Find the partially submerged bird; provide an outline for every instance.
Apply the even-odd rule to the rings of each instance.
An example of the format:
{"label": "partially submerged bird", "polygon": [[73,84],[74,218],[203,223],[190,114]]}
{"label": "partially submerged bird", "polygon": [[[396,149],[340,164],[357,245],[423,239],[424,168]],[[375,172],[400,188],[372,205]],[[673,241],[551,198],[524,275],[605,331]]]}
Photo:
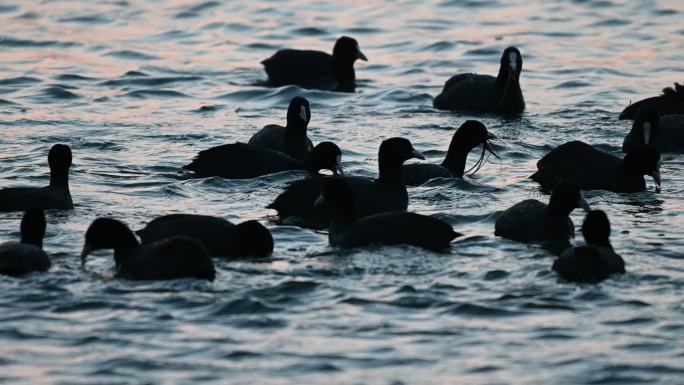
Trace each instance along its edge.
{"label": "partially submerged bird", "polygon": [[610,233],[610,223],[604,211],[594,210],[587,213],[582,228],[582,232],[587,245],[574,247],[565,250],[553,264],[553,269],[563,278],[570,281],[592,283],[597,283],[602,281],[614,274],[625,274],[625,263],[621,256],[615,253],[609,239]]}
{"label": "partially submerged bird", "polygon": [[355,79],[354,62],[358,59],[367,61],[366,56],[362,53],[356,40],[350,37],[342,36],[335,43],[332,55],[321,51],[307,50],[283,49],[278,51],[271,57],[262,61],[269,80],[270,84],[277,87],[292,84],[305,88],[320,89],[325,89],[344,92],[354,92],[356,85]]}
{"label": "partially submerged bird", "polygon": [[48,162],[50,170],[50,183],[48,186],[39,188],[35,187],[29,187],[7,188],[0,190],[0,211],[23,211],[33,209],[45,210],[56,209],[73,209],[73,204],[72,199],[70,194],[68,177],[69,169],[72,163],[72,154],[69,146],[62,144],[55,144],[50,150],[48,156]]}
{"label": "partially submerged bird", "polygon": [[522,68],[522,57],[519,50],[514,47],[507,47],[501,56],[499,73],[496,77],[488,75],[482,75],[471,73],[458,74],[450,78],[445,84],[441,93],[434,98],[433,105],[435,109],[484,113],[515,114],[520,113],[524,110],[525,104],[519,81]]}
{"label": "partially submerged bird", "polygon": [[248,144],[259,146],[281,152],[295,159],[304,159],[306,156],[314,147],[307,135],[307,127],[311,117],[309,102],[305,98],[297,96],[291,99],[288,109],[285,127],[275,124],[269,124],[256,133],[249,139]]}
{"label": "partially submerged bird", "polygon": [[142,229],[135,232],[139,235],[142,244],[149,244],[177,236],[192,238],[202,243],[212,257],[264,257],[270,255],[273,250],[274,242],[270,231],[257,221],[252,220],[234,224],[223,218],[203,215],[185,214],[172,214],[159,217],[152,220]]}
{"label": "partially submerged bird", "polygon": [[184,169],[194,172],[194,177],[198,178],[214,176],[230,179],[247,179],[289,170],[304,170],[310,173],[315,174],[324,169],[330,170],[335,174],[342,171],[341,162],[341,152],[338,146],[331,142],[320,142],[302,161],[292,158],[278,151],[243,143],[228,144],[200,151],[190,164],[183,166]]}
{"label": "partially submerged bird", "polygon": [[46,223],[44,214],[42,210],[30,209],[25,212],[22,219],[20,227],[21,231],[21,242],[8,242],[0,245],[0,274],[18,277],[33,272],[43,272],[48,270],[51,266],[51,262],[49,258],[42,248],[44,233],[45,235]]}
{"label": "partially submerged bird", "polygon": [[661,116],[676,115],[684,115],[684,86],[676,82],[673,87],[667,87],[662,90],[662,94],[658,96],[647,98],[631,104],[623,110],[619,117],[620,120],[634,120],[636,117],[639,110],[645,107],[656,109]]}
{"label": "partially submerged bird", "polygon": [[577,183],[569,179],[562,179],[556,184],[550,197],[548,205],[534,199],[525,200],[514,205],[503,212],[495,222],[495,235],[523,243],[540,243],[553,252],[558,254],[570,246],[569,239],[574,237],[574,224],[568,215],[576,208],[583,208],[588,211],[590,209]]}
{"label": "partially submerged bird", "polygon": [[643,176],[647,175],[652,177],[656,185],[656,191],[660,191],[661,182],[660,175],[661,158],[657,149],[651,145],[640,146],[627,153],[623,159],[600,150],[580,141],[573,141],[558,146],[537,162],[538,171],[530,177],[539,183],[543,189],[551,189],[560,179],[569,178],[574,180],[580,185],[582,190],[607,190],[617,192],[636,192],[645,191],[646,185]]}
{"label": "partially submerged bird", "polygon": [[210,256],[205,248],[199,241],[185,237],[171,237],[146,245],[140,245],[134,234],[123,222],[108,218],[97,218],[89,227],[85,236],[85,242],[81,256],[81,265],[85,266],[87,257],[91,252],[102,249],[113,249],[116,268],[116,277],[134,280],[168,280],[184,278],[204,279],[213,281],[215,277],[214,266]]}
{"label": "partially submerged bird", "polygon": [[439,177],[444,178],[462,178],[465,172],[465,165],[468,154],[474,148],[481,144],[483,146],[482,153],[478,161],[471,169],[473,173],[477,172],[484,162],[485,150],[497,157],[490,140],[496,139],[496,136],[488,132],[486,126],[480,122],[475,120],[468,120],[462,124],[454,134],[450,143],[447,154],[444,160],[441,164],[418,163],[404,164],[403,169],[403,174],[406,184],[412,186],[417,186],[426,182],[431,179]]}
{"label": "partially submerged bird", "polygon": [[[402,163],[411,158],[425,159],[423,155],[413,148],[409,140],[402,138],[390,138],[381,143],[379,151],[379,178],[374,180],[368,178],[351,176],[344,177],[354,192],[356,213],[359,218],[382,212],[407,210],[408,202],[408,195],[402,174]],[[325,228],[330,221],[332,213],[329,207],[315,207],[314,203],[320,194],[325,178],[309,178],[292,183],[267,207],[277,210],[281,221],[289,220],[306,227]]]}
{"label": "partially submerged bird", "polygon": [[357,217],[354,201],[354,194],[348,182],[342,178],[334,178],[326,182],[316,204],[321,205],[325,202],[332,207],[333,212],[329,228],[329,241],[331,245],[348,248],[372,245],[412,245],[438,252],[447,250],[451,241],[462,234],[454,232],[450,225],[436,218],[419,214],[402,211],[387,212],[372,215],[361,218]]}
{"label": "partially submerged bird", "polygon": [[654,107],[647,104],[638,110],[634,119],[631,131],[627,135],[624,139],[622,149],[623,152],[629,152],[643,145],[652,145],[661,152],[684,152],[684,115],[680,115],[681,122],[678,126],[675,117],[671,115],[661,117]]}

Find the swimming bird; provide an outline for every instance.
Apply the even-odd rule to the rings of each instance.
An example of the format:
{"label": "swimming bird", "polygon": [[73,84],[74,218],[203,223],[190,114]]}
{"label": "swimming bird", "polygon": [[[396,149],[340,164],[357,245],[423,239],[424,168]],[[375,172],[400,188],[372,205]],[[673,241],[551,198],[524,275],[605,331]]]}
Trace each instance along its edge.
{"label": "swimming bird", "polygon": [[18,277],[31,272],[43,272],[48,270],[51,266],[51,262],[47,254],[43,251],[42,247],[46,226],[45,216],[42,210],[30,209],[24,213],[20,226],[21,232],[21,242],[8,242],[0,245],[0,274]]}
{"label": "swimming bird", "polygon": [[295,159],[304,159],[306,156],[314,147],[307,135],[307,127],[311,117],[309,102],[305,98],[297,96],[291,99],[288,109],[285,127],[275,124],[269,124],[256,133],[249,139],[248,144],[259,146],[282,152]]}
{"label": "swimming bird", "polygon": [[366,56],[362,53],[356,40],[350,37],[342,36],[335,43],[332,55],[321,51],[286,49],[279,50],[271,57],[261,62],[269,78],[270,84],[277,87],[290,84],[298,85],[304,88],[327,89],[344,92],[354,92],[356,86],[355,79],[354,62],[359,59],[367,62]]}
{"label": "swimming bird", "polygon": [[412,245],[438,252],[446,250],[452,240],[461,234],[454,232],[451,226],[443,221],[433,217],[402,211],[386,212],[358,218],[354,202],[354,194],[347,180],[343,178],[333,178],[326,182],[320,195],[316,201],[316,205],[321,205],[326,201],[332,208],[333,212],[329,228],[329,241],[331,245],[349,248],[378,244],[385,245]]}
{"label": "swimming bird", "polygon": [[444,178],[462,178],[465,171],[465,165],[468,154],[472,149],[481,144],[483,145],[482,153],[477,163],[471,169],[476,173],[484,162],[485,149],[498,158],[491,145],[490,140],[496,139],[496,136],[488,132],[486,126],[480,122],[475,120],[468,120],[462,124],[453,136],[446,156],[444,160],[441,164],[418,163],[406,164],[403,167],[403,174],[406,184],[410,186],[417,186],[426,182],[431,179],[439,177]]}
{"label": "swimming bird", "polygon": [[85,267],[87,256],[93,251],[103,249],[113,249],[116,268],[116,277],[134,280],[167,280],[185,278],[205,279],[212,281],[215,277],[215,269],[210,256],[204,246],[199,242],[193,239],[185,237],[173,237],[165,239],[146,245],[140,245],[133,232],[123,222],[109,218],[97,218],[89,227],[85,236],[85,242],[81,256],[81,265]]}
{"label": "swimming bird", "polygon": [[597,283],[602,281],[614,274],[625,274],[625,263],[622,257],[614,251],[609,239],[610,233],[610,223],[605,212],[598,210],[592,210],[586,216],[582,228],[582,232],[587,245],[566,249],[553,264],[552,268],[564,279],[577,282]]}
{"label": "swimming bird", "polygon": [[50,150],[48,156],[48,162],[50,170],[50,185],[41,188],[31,187],[5,188],[0,190],[0,211],[23,211],[31,209],[49,210],[50,209],[73,209],[73,203],[69,189],[68,176],[69,169],[72,163],[72,154],[69,146],[62,144],[55,144]]}
{"label": "swimming bird", "polygon": [[675,119],[667,117],[661,117],[655,109],[650,105],[645,105],[637,111],[631,130],[624,139],[622,149],[623,152],[628,152],[642,145],[647,144],[652,145],[657,148],[659,152],[684,152],[684,115],[681,116],[682,120],[682,124],[677,126]]}
{"label": "swimming bird", "polygon": [[178,236],[192,238],[202,243],[212,257],[264,257],[270,255],[273,250],[274,242],[270,231],[257,221],[253,220],[246,221],[235,225],[224,218],[203,215],[185,214],[172,214],[156,218],[149,222],[143,229],[136,231],[140,238],[143,245],[149,244],[166,239]]}
{"label": "swimming bird", "polygon": [[543,189],[549,189],[562,178],[570,178],[578,182],[582,190],[607,190],[617,192],[634,192],[645,191],[646,185],[643,176],[648,175],[654,179],[656,186],[656,191],[660,191],[661,182],[660,175],[661,158],[657,149],[651,145],[640,146],[627,153],[623,159],[597,149],[581,141],[573,141],[558,146],[537,162],[538,171],[530,177],[539,183]]}
{"label": "swimming bird", "polygon": [[458,74],[450,78],[445,84],[442,91],[433,101],[434,108],[444,110],[463,111],[483,113],[517,114],[524,110],[525,104],[519,81],[522,68],[522,57],[519,50],[514,47],[507,47],[501,57],[499,73],[496,77],[471,73]]}
{"label": "swimming bird", "polygon": [[590,208],[582,193],[578,184],[570,179],[562,179],[556,185],[550,197],[548,205],[534,199],[530,199],[522,201],[505,210],[498,218],[495,223],[495,235],[523,243],[540,243],[545,247],[558,254],[570,246],[569,239],[574,237],[574,224],[568,215],[576,208],[584,208],[587,212]]}
{"label": "swimming bird", "polygon": [[190,164],[183,166],[182,168],[194,172],[194,177],[199,178],[214,176],[230,179],[246,179],[291,170],[305,170],[314,175],[324,168],[330,170],[335,174],[343,172],[340,164],[341,152],[338,146],[331,142],[321,142],[308,154],[304,160],[297,160],[277,151],[253,145],[242,143],[227,144],[201,151]]}
{"label": "swimming bird", "polygon": [[658,96],[647,98],[631,104],[623,110],[619,117],[620,120],[634,120],[636,117],[639,110],[644,107],[648,106],[658,111],[661,116],[674,115],[684,115],[684,86],[677,83],[675,83],[674,87],[667,87],[662,90],[662,94]]}
{"label": "swimming bird", "polygon": [[[379,177],[375,180],[367,178],[350,176],[345,178],[354,192],[356,213],[359,218],[378,213],[392,211],[405,211],[408,205],[408,195],[402,174],[402,163],[411,158],[425,159],[423,155],[413,148],[409,140],[396,137],[382,141],[379,150]],[[330,221],[332,210],[328,207],[315,207],[314,203],[320,194],[325,178],[309,178],[292,183],[267,207],[277,210],[281,221],[293,221],[304,227],[325,228]]]}

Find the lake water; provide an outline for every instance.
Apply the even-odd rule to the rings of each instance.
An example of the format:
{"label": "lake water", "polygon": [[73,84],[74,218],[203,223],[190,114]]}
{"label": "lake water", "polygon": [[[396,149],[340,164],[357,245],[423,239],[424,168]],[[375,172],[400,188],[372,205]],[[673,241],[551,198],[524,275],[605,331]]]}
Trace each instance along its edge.
{"label": "lake water", "polygon": [[[55,264],[51,272],[17,279],[0,276],[0,383],[119,384],[231,383],[238,384],[338,383],[353,384],[684,384],[684,180],[682,155],[664,155],[662,193],[656,194],[649,178],[647,192],[627,195],[595,190],[586,195],[593,207],[606,210],[613,226],[612,243],[627,262],[628,274],[592,286],[562,283],[550,269],[554,257],[541,249],[499,239],[492,234],[498,212],[525,198],[549,199],[526,177],[535,171],[535,161],[560,143],[579,138],[617,155],[630,123],[616,119],[623,107],[684,78],[684,1],[542,1],[531,4],[509,1],[262,1],[246,2],[124,1],[0,1],[0,187],[48,184],[47,151],[54,142],[72,146],[71,190],[77,208],[66,212],[49,212],[45,247]],[[392,247],[341,252],[329,248],[326,234],[271,223],[266,205],[300,173],[286,173],[245,181],[179,178],[178,170],[201,149],[244,140],[266,123],[283,123],[289,99],[302,94],[311,102],[312,116],[309,133],[313,141],[333,140],[344,150],[343,163],[348,174],[375,176],[379,141],[392,136],[406,136],[435,163],[442,160],[455,127],[471,116],[433,110],[432,100],[448,77],[462,71],[495,74],[502,49],[516,45],[525,58],[521,82],[528,108],[520,119],[479,117],[498,138],[499,161],[492,157],[476,176],[454,181],[440,180],[409,190],[411,211],[439,215],[467,236],[454,243],[450,254],[433,254],[416,248]],[[95,253],[84,272],[78,266],[85,228],[98,216],[113,216],[138,229],[155,216],[177,212],[211,214],[234,220],[258,219],[270,227],[277,242],[273,258],[263,263],[218,261],[216,282],[179,281],[138,283],[111,279],[112,253]],[[258,63],[282,47],[330,50],[337,36],[355,36],[370,62],[357,62],[358,93],[351,94],[264,87],[265,74]],[[21,212],[0,215],[0,241],[16,239]],[[571,215],[579,230],[584,213]]]}

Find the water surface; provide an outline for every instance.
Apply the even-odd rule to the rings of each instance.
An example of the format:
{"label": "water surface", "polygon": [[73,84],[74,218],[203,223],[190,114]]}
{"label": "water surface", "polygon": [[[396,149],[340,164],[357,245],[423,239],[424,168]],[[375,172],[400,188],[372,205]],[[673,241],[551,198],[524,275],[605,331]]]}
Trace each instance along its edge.
{"label": "water surface", "polygon": [[[664,156],[663,191],[628,194],[597,191],[586,194],[593,207],[607,211],[613,226],[613,245],[627,262],[628,274],[594,286],[562,283],[550,269],[553,257],[543,250],[493,237],[496,214],[523,198],[547,199],[529,179],[537,160],[556,145],[579,138],[617,155],[630,123],[617,121],[618,113],[631,101],[657,94],[662,87],[684,80],[684,4],[679,1],[543,1],[530,4],[502,1],[348,1],[343,3],[314,1],[203,2],[123,1],[0,2],[0,187],[47,184],[47,151],[53,143],[68,143],[74,152],[70,186],[77,207],[71,212],[49,212],[45,246],[56,264],[50,272],[21,279],[0,277],[0,382],[80,384],[216,383],[531,384],[678,384],[684,377],[684,281],[683,156]],[[343,150],[347,174],[375,176],[379,141],[392,136],[406,136],[435,163],[442,160],[454,129],[472,116],[436,111],[430,105],[446,79],[459,71],[496,72],[501,51],[510,44],[519,47],[525,57],[521,81],[528,109],[520,119],[479,117],[499,139],[500,160],[491,159],[476,176],[459,181],[439,180],[409,190],[411,211],[439,215],[467,236],[454,243],[451,254],[440,255],[413,248],[398,247],[340,252],[328,247],[326,234],[271,224],[266,206],[298,173],[286,173],[245,181],[179,179],[178,169],[202,149],[245,139],[266,123],[284,123],[288,101],[297,94],[309,98],[313,112],[309,133],[313,141],[334,140]],[[188,281],[138,283],[110,279],[113,264],[110,252],[96,253],[85,272],[78,268],[84,230],[98,215],[121,218],[135,230],[155,216],[177,212],[217,215],[238,221],[256,218],[269,226],[277,242],[273,258],[265,262],[217,262],[218,274],[215,283]],[[263,87],[265,76],[258,62],[284,47],[330,50],[336,38],[344,34],[356,37],[370,62],[357,64],[358,93],[350,94]],[[0,240],[17,238],[20,212],[0,215]],[[578,226],[584,214],[571,215]]]}

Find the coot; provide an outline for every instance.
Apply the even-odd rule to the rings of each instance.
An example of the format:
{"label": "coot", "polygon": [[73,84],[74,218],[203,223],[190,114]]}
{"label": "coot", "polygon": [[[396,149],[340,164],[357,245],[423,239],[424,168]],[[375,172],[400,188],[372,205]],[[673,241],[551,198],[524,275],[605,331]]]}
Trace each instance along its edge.
{"label": "coot", "polygon": [[514,205],[503,212],[495,222],[495,235],[523,243],[541,243],[555,253],[559,253],[570,246],[569,239],[574,237],[574,224],[568,215],[576,208],[583,208],[589,211],[589,206],[584,198],[579,186],[575,181],[568,179],[562,179],[557,183],[549,200],[548,205],[534,199],[525,200]]}
{"label": "coot", "polygon": [[[361,177],[344,177],[354,192],[356,213],[359,218],[378,213],[392,211],[405,211],[408,205],[408,195],[402,174],[402,163],[411,158],[425,159],[423,155],[414,149],[409,140],[402,138],[390,138],[381,143],[379,151],[379,176],[377,180]],[[281,221],[292,223],[307,227],[320,228],[325,228],[330,221],[332,212],[329,207],[315,207],[314,203],[320,194],[325,178],[309,178],[291,183],[268,207],[277,210]]]}
{"label": "coot", "polygon": [[519,50],[514,47],[509,47],[504,50],[500,62],[500,68],[497,77],[470,73],[458,74],[450,78],[445,84],[442,91],[433,101],[434,108],[445,110],[485,113],[516,114],[524,110],[525,104],[519,81],[522,68],[522,57]]}
{"label": "coot", "polygon": [[650,105],[645,105],[637,111],[631,130],[624,139],[622,149],[623,152],[628,152],[642,145],[649,144],[654,146],[661,152],[684,152],[684,115],[679,116],[680,124],[678,124],[676,117],[672,115],[661,117],[659,113]]}
{"label": "coot", "polygon": [[637,192],[646,190],[646,185],[643,176],[647,175],[652,177],[656,184],[656,191],[660,191],[660,169],[661,161],[659,151],[653,145],[646,145],[635,148],[625,155],[624,160],[618,157],[597,149],[581,141],[573,141],[558,146],[537,162],[538,171],[530,177],[539,183],[544,190],[553,187],[561,178],[570,178],[578,182],[582,190],[607,190],[617,192]]}
{"label": "coot", "polygon": [[281,152],[253,145],[242,143],[227,144],[211,148],[200,152],[190,164],[183,166],[184,169],[194,172],[194,177],[198,178],[216,176],[228,179],[246,179],[289,170],[305,170],[313,174],[317,173],[322,169],[327,169],[335,173],[343,171],[340,164],[341,152],[338,146],[331,142],[320,142],[302,161],[290,157]]}
{"label": "coot", "polygon": [[662,94],[658,96],[647,98],[631,104],[623,110],[619,117],[620,120],[633,120],[636,118],[638,111],[642,108],[647,106],[653,108],[658,111],[661,116],[674,115],[684,115],[684,86],[677,83],[675,83],[674,87],[667,87],[662,90]]}
{"label": "coot", "polygon": [[68,176],[69,169],[72,163],[72,154],[69,146],[62,144],[56,144],[50,150],[48,156],[48,162],[50,170],[50,185],[41,188],[33,187],[5,188],[0,190],[0,211],[23,211],[31,209],[47,210],[52,209],[73,209],[73,204],[69,189]]}
{"label": "coot", "polygon": [[625,263],[621,256],[615,253],[609,240],[610,232],[610,223],[604,211],[594,209],[587,214],[582,227],[582,232],[586,242],[586,246],[580,246],[567,249],[561,255],[553,264],[553,269],[562,277],[567,280],[576,282],[597,283],[602,281],[614,274],[625,274]]}
{"label": "coot", "polygon": [[313,145],[307,135],[307,127],[311,117],[309,103],[305,98],[297,96],[291,100],[288,109],[285,127],[275,124],[271,124],[264,127],[249,139],[248,144],[259,146],[282,152],[291,157],[297,159],[304,159],[309,152],[313,149]]}
{"label": "coot", "polygon": [[468,120],[462,124],[453,136],[446,156],[444,160],[440,165],[425,163],[417,163],[407,164],[403,166],[403,174],[406,184],[412,186],[417,186],[422,184],[431,179],[439,177],[446,178],[462,178],[465,171],[465,165],[468,154],[472,149],[481,144],[483,145],[482,153],[478,161],[471,169],[475,173],[484,162],[485,149],[498,158],[494,151],[493,147],[489,141],[497,138],[493,134],[489,133],[485,125],[478,121],[474,120]]}
{"label": "coot", "polygon": [[21,242],[8,242],[0,245],[0,274],[18,277],[31,272],[43,272],[48,270],[52,263],[42,248],[42,243],[46,227],[45,217],[42,210],[30,209],[25,212],[22,219],[20,227],[21,231]]}
{"label": "coot", "polygon": [[449,247],[450,242],[461,234],[455,233],[450,225],[434,217],[401,211],[388,212],[367,216],[359,219],[356,214],[354,200],[354,194],[347,180],[340,178],[335,178],[326,182],[316,204],[321,205],[325,202],[332,207],[333,213],[329,227],[329,238],[330,244],[347,248],[364,246],[376,244],[387,245],[412,245],[421,247],[434,251],[443,251]]}
{"label": "coot", "polygon": [[103,249],[113,249],[117,277],[134,280],[166,280],[186,278],[213,280],[215,276],[214,266],[209,254],[203,245],[196,240],[185,237],[173,237],[165,239],[146,245],[140,245],[134,234],[124,223],[114,219],[106,218],[98,218],[89,227],[85,236],[85,242],[81,256],[81,262],[84,267],[88,255],[93,251]]}
{"label": "coot", "polygon": [[173,237],[180,236],[191,238],[197,240],[203,244],[212,257],[265,257],[272,253],[274,244],[272,236],[268,229],[255,220],[246,221],[239,224],[234,224],[223,218],[203,215],[185,214],[172,214],[159,217],[151,221],[142,229],[136,232],[140,237],[142,244],[149,244]]}
{"label": "coot", "polygon": [[304,88],[321,89],[326,89],[344,92],[354,92],[356,86],[355,79],[354,62],[358,59],[367,61],[366,56],[362,53],[356,40],[350,37],[342,36],[335,43],[332,55],[320,51],[287,49],[279,50],[271,57],[261,62],[264,66],[269,79],[270,84],[276,87],[291,84],[297,85]]}

